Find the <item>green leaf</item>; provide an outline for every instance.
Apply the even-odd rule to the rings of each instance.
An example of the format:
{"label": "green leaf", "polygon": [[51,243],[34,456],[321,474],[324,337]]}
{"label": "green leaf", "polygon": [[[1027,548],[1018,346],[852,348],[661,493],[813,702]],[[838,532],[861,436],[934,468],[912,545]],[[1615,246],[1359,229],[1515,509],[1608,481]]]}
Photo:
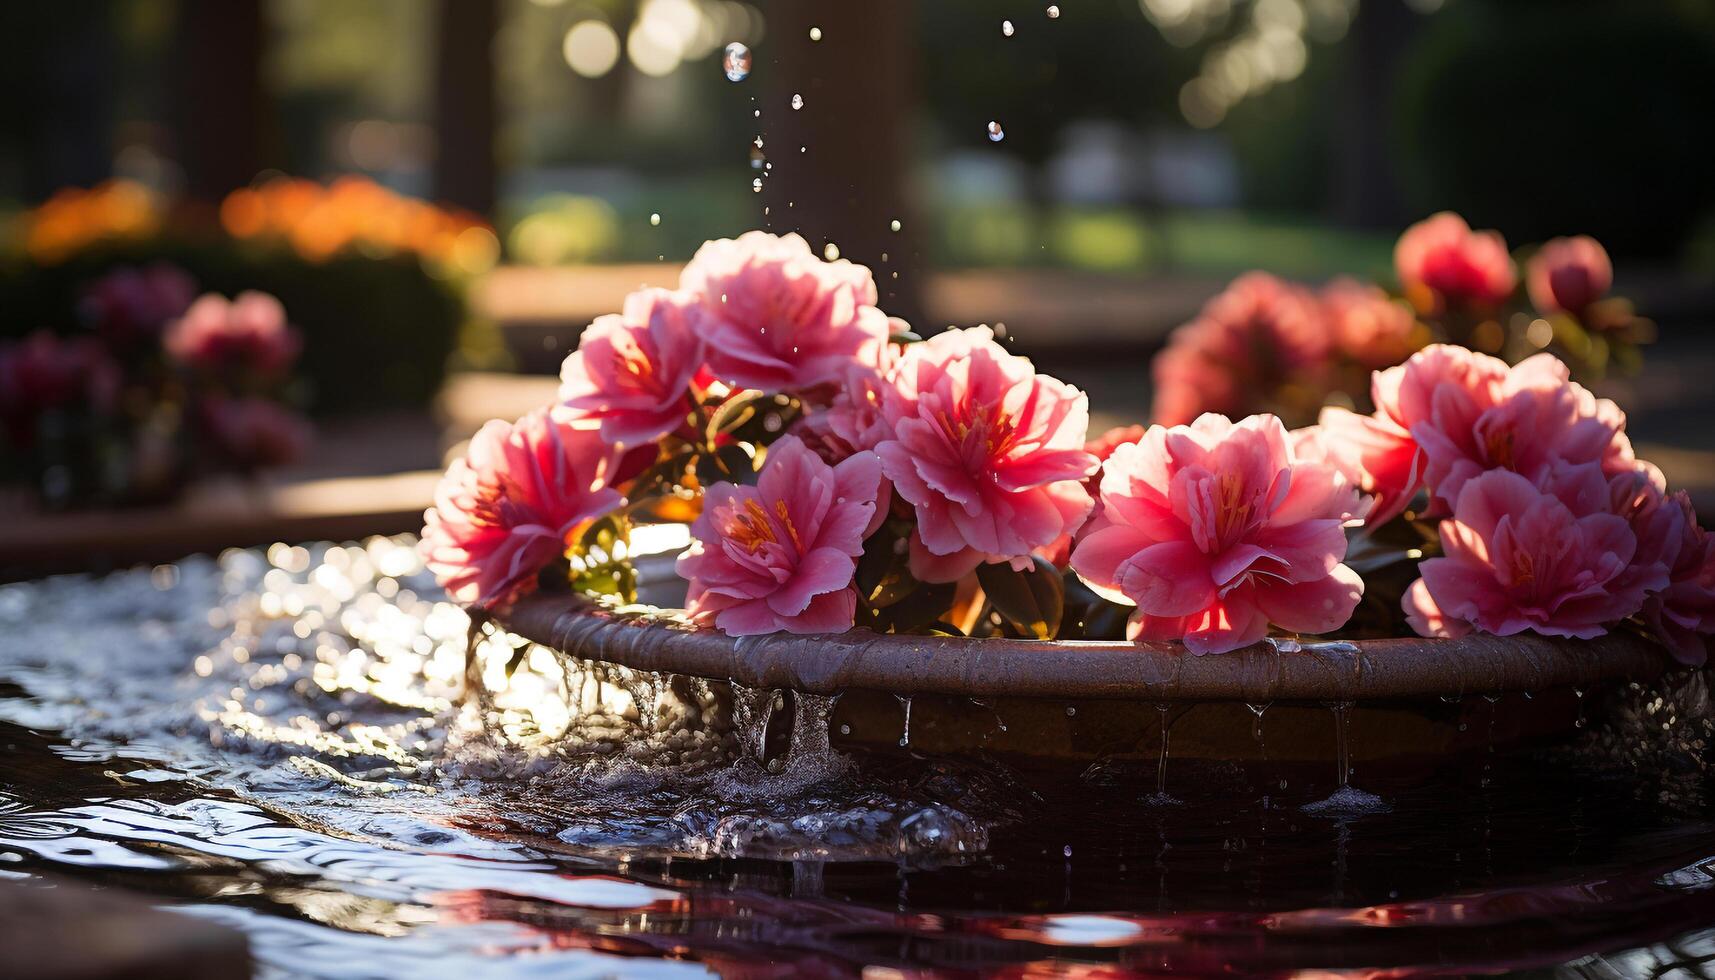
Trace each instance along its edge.
{"label": "green leaf", "polygon": [[626,603],[636,602],[636,575],[628,559],[630,521],[617,514],[611,514],[596,520],[589,525],[569,551],[569,581],[573,589],[580,592],[615,597]]}
{"label": "green leaf", "polygon": [[1014,571],[1008,563],[982,564],[977,567],[977,576],[992,607],[1011,626],[1025,636],[1046,640],[1058,635],[1064,611],[1064,586],[1059,571],[1045,559],[1036,557],[1031,568],[1024,571]]}
{"label": "green leaf", "polygon": [[909,595],[919,584],[910,573],[908,566],[908,552],[903,546],[907,540],[899,526],[889,520],[866,540],[863,553],[857,564],[855,580],[860,598],[869,605],[878,609],[890,606]]}

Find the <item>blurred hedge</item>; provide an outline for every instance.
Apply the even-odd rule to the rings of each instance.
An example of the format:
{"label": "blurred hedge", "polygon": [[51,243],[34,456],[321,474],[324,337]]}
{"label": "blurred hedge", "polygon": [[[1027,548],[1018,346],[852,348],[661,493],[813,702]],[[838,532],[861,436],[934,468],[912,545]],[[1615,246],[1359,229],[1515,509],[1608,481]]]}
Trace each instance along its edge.
{"label": "blurred hedge", "polygon": [[305,341],[299,372],[309,385],[308,402],[313,412],[324,415],[370,410],[425,407],[439,389],[466,317],[461,283],[431,276],[418,256],[410,254],[370,255],[350,251],[314,263],[283,247],[216,240],[205,242],[150,239],[100,243],[53,264],[36,264],[20,257],[0,261],[0,337],[19,337],[43,327],[68,335],[79,331],[75,308],[84,286],[115,266],[165,260],[181,266],[196,279],[201,290],[231,295],[248,288],[278,296]]}

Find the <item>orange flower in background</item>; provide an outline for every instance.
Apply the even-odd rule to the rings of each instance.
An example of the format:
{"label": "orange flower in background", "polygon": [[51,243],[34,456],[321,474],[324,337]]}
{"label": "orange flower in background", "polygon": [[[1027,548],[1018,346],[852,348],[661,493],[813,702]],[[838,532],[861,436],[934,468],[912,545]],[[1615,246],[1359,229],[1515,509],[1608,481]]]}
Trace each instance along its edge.
{"label": "orange flower in background", "polygon": [[442,207],[394,192],[365,177],[347,175],[327,185],[299,178],[278,177],[259,185],[234,191],[220,205],[220,221],[226,233],[240,240],[282,240],[307,261],[322,262],[349,251],[373,257],[411,253],[436,266],[456,273],[475,274],[488,270],[498,259],[499,243],[490,226],[473,214]]}
{"label": "orange flower in background", "polygon": [[124,180],[112,180],[89,189],[66,187],[24,216],[22,237],[25,251],[34,262],[47,265],[57,264],[80,250],[102,241],[146,238],[160,230],[165,210],[159,195],[141,184]]}

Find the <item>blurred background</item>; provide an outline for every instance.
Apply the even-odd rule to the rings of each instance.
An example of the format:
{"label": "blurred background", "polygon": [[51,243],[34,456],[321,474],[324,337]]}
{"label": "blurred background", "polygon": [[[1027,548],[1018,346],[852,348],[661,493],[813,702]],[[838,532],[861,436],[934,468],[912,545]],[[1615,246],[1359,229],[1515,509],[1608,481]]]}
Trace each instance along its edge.
{"label": "blurred background", "polygon": [[1643,374],[1604,385],[1632,414],[1634,435],[1677,483],[1704,495],[1715,482],[1710,456],[1715,304],[1715,5],[1702,0],[929,0],[59,0],[0,6],[0,35],[12,41],[0,80],[0,338],[76,334],[93,286],[113,270],[169,261],[207,291],[264,290],[280,299],[303,344],[293,378],[272,393],[314,421],[314,442],[292,462],[234,482],[174,468],[151,500],[95,495],[106,507],[19,519],[0,534],[0,573],[167,558],[204,547],[415,529],[445,454],[487,417],[513,417],[547,398],[581,327],[640,284],[670,284],[700,242],[757,227],[802,233],[818,251],[871,265],[888,309],[930,332],[949,324],[1002,323],[1015,348],[1091,393],[1100,426],[1147,415],[1150,354],[1235,273],[1256,267],[1312,283],[1343,273],[1390,282],[1392,242],[1405,225],[1446,208],[1519,244],[1576,232],[1596,236],[1613,254],[1619,285],[1662,330]]}

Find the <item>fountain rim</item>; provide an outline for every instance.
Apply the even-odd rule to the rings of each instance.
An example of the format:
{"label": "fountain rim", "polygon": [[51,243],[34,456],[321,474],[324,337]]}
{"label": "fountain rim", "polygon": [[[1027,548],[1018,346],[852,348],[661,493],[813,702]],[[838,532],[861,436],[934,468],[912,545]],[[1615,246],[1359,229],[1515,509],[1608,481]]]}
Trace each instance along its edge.
{"label": "fountain rim", "polygon": [[858,628],[842,634],[799,635],[782,633],[740,639],[670,618],[610,609],[581,594],[535,594],[492,619],[508,631],[569,657],[601,661],[648,672],[680,674],[819,695],[866,689],[893,694],[1169,702],[1338,702],[1498,694],[1655,679],[1673,666],[1662,647],[1639,635],[1622,631],[1587,640],[1522,635],[1360,640],[1268,640],[1225,654],[1192,655],[1178,642],[1004,639],[880,634]]}

